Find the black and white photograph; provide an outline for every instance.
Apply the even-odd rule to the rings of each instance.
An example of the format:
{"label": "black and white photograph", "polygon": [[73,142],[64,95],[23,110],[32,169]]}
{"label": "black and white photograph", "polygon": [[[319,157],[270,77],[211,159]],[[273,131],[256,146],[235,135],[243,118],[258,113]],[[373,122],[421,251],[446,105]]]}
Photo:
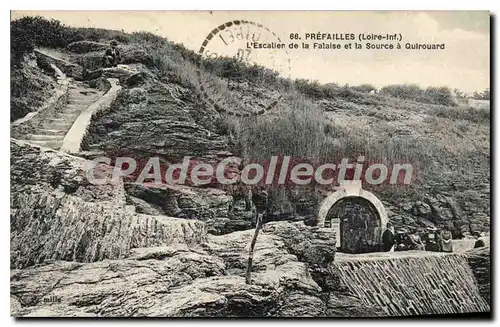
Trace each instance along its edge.
{"label": "black and white photograph", "polygon": [[448,317],[492,319],[490,238],[492,225],[490,75],[491,12],[485,10],[423,11],[238,11],[11,10],[10,15],[10,316],[17,318],[430,318]]}

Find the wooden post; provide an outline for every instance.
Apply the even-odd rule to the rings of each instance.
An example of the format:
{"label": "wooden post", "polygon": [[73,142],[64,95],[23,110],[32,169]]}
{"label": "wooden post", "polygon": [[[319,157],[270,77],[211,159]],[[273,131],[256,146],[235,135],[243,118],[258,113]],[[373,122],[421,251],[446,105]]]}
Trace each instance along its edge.
{"label": "wooden post", "polygon": [[261,226],[262,220],[262,216],[257,213],[256,226],[255,231],[250,245],[246,274],[246,284],[251,284],[251,272],[252,268],[253,256],[254,249]]}

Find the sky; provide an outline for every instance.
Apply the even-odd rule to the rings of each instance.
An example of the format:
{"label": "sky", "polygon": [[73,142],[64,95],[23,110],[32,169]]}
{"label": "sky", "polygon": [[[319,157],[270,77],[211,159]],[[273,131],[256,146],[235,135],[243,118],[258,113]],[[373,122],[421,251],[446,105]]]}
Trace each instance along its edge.
{"label": "sky", "polygon": [[[419,11],[407,12],[391,11],[180,11],[12,11],[11,20],[28,15],[38,15],[57,19],[67,25],[79,27],[95,27],[128,31],[149,31],[165,37],[172,41],[183,44],[196,52],[212,29],[224,23],[236,20],[247,20],[262,24],[268,31],[256,26],[247,27],[249,33],[261,36],[258,42],[278,42],[278,38],[287,46],[291,42],[290,35],[297,33],[301,39],[298,45],[305,41],[306,33],[354,34],[357,38],[359,33],[372,34],[397,34],[402,36],[402,50],[368,50],[364,41],[363,49],[286,49],[273,50],[265,49],[247,49],[247,40],[239,40],[226,46],[220,38],[214,37],[204,50],[227,55],[235,55],[241,47],[243,54],[249,54],[248,60],[276,69],[285,77],[299,78],[353,85],[369,83],[379,87],[390,84],[413,83],[423,86],[447,86],[468,92],[481,91],[490,87],[490,19],[488,11]],[[406,43],[445,44],[445,50],[416,50],[404,49]],[[325,42],[344,44],[357,41],[307,40],[309,44]],[[219,33],[227,43],[232,32],[228,29]],[[368,43],[388,43],[386,40]],[[390,41],[395,45],[398,41]]]}

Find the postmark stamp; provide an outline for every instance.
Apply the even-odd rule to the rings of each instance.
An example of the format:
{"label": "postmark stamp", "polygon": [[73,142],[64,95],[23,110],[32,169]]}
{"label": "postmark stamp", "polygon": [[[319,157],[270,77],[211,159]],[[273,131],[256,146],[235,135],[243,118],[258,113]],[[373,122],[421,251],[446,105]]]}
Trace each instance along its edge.
{"label": "postmark stamp", "polygon": [[[289,78],[291,73],[290,59],[286,48],[278,35],[262,24],[246,20],[233,20],[220,25],[213,29],[205,38],[198,51],[200,68],[199,75],[202,94],[209,103],[214,106],[216,111],[230,115],[247,117],[266,113],[275,107],[282,97],[279,86],[272,82],[273,77],[279,76],[283,78]],[[244,80],[244,74],[251,74],[254,94],[250,96],[244,93],[251,88],[246,87],[249,82]],[[259,101],[255,102],[255,89],[257,89]],[[216,76],[205,74],[206,70],[212,71]],[[251,103],[247,100],[252,98]]]}

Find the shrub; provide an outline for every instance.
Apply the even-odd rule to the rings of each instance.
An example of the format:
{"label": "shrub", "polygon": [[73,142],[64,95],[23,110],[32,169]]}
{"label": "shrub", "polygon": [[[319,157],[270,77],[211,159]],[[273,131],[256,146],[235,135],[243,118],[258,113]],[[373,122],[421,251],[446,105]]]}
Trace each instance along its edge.
{"label": "shrub", "polygon": [[296,158],[303,158],[314,159],[318,158],[325,139],[323,128],[324,117],[322,111],[314,105],[302,95],[298,94],[294,94],[288,103],[290,103],[285,110],[277,116],[259,116],[246,119],[241,123],[242,129],[240,136],[244,147],[243,152],[247,158],[254,160],[269,160],[271,156],[280,154],[292,156]]}
{"label": "shrub", "polygon": [[141,32],[133,32],[130,37],[130,41],[134,43],[148,43],[156,47],[164,46],[167,41],[162,37],[152,33],[143,31],[139,31]]}
{"label": "shrub", "polygon": [[80,54],[96,51],[101,51],[105,50],[108,46],[107,44],[98,43],[93,41],[89,41],[83,40],[85,41],[79,41],[73,42],[67,45],[66,49],[70,51],[75,53]]}
{"label": "shrub", "polygon": [[413,84],[401,84],[399,85],[391,85],[385,86],[381,89],[381,93],[389,95],[395,97],[408,100],[416,100],[423,97],[424,90],[417,85]]}
{"label": "shrub", "polygon": [[473,98],[477,100],[490,100],[490,90],[488,87],[485,91],[481,92],[474,92],[473,94]]}
{"label": "shrub", "polygon": [[64,39],[65,32],[62,24],[56,20],[48,20],[40,16],[36,16],[34,17],[25,17],[11,22],[11,59],[14,64],[20,61],[24,54],[33,50],[34,47],[42,45],[52,47],[62,47],[66,45]]}
{"label": "shrub", "polygon": [[455,107],[451,108],[447,107],[437,107],[431,113],[438,117],[442,118],[446,118],[450,119],[454,121],[461,120],[466,120],[475,123],[489,123],[490,119],[490,108],[459,107]]}
{"label": "shrub", "polygon": [[11,64],[16,65],[20,62],[24,54],[32,51],[34,47],[40,46],[42,47],[63,48],[71,43],[79,41],[90,41],[99,42],[102,40],[109,40],[114,39],[125,44],[129,42],[129,37],[123,31],[117,31],[93,28],[74,28],[63,25],[60,21],[53,19],[49,20],[40,16],[27,16],[11,22]]}
{"label": "shrub", "polygon": [[420,102],[452,106],[456,105],[453,95],[452,91],[447,87],[443,86],[439,87],[428,87],[424,89],[415,84],[399,84],[397,85],[391,85],[385,86],[381,89],[381,93],[402,99]]}
{"label": "shrub", "polygon": [[372,91],[376,90],[376,87],[371,84],[363,84],[356,86],[351,86],[352,90],[359,92],[365,93],[369,93]]}
{"label": "shrub", "polygon": [[447,87],[441,86],[443,87],[427,87],[424,92],[423,97],[424,101],[421,102],[426,102],[436,104],[452,106],[456,105],[453,95],[452,91]]}
{"label": "shrub", "polygon": [[313,81],[312,81],[305,79],[296,79],[295,82],[295,88],[300,92],[308,96],[310,96],[316,98],[321,98],[325,96],[326,90],[330,89],[326,87],[325,86],[320,84],[317,80]]}
{"label": "shrub", "polygon": [[246,80],[257,81],[268,84],[274,84],[277,82],[278,72],[268,68],[254,64],[255,65],[249,65],[237,59],[228,57],[220,57],[216,58],[205,58],[202,63],[203,69],[208,71],[222,78],[237,80]]}

